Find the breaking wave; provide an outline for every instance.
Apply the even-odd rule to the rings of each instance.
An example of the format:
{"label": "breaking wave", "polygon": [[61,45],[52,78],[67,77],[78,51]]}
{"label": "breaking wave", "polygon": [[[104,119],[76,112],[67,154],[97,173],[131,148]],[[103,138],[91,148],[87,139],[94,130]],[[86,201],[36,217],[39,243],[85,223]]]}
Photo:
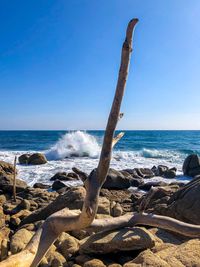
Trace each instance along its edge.
{"label": "breaking wave", "polygon": [[55,145],[49,150],[45,153],[48,160],[57,160],[66,158],[71,157],[89,157],[94,158],[98,157],[100,151],[100,147],[95,137],[85,132],[81,131],[75,131],[77,132],[73,132],[67,133],[61,137]]}

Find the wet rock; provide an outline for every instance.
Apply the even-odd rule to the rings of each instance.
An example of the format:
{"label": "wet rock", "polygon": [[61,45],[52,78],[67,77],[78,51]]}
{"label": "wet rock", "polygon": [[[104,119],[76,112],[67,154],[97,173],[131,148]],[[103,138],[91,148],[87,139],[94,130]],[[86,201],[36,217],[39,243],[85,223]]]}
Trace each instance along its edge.
{"label": "wet rock", "polygon": [[37,165],[39,165],[47,163],[47,159],[46,159],[45,155],[44,155],[40,153],[35,153],[31,155],[28,160],[28,164]]}
{"label": "wet rock", "polygon": [[18,157],[18,159],[19,163],[22,164],[28,164],[28,159],[29,161],[30,154],[24,154]]}
{"label": "wet rock", "polygon": [[58,180],[63,181],[72,181],[78,179],[78,175],[74,173],[60,172],[57,173],[52,177],[49,179],[52,181]]}
{"label": "wet rock", "polygon": [[144,228],[135,227],[131,229],[127,228],[126,228],[115,231],[111,231],[101,232],[93,235],[86,239],[82,240],[82,243],[80,247],[80,253],[84,253],[88,254],[92,253],[99,254],[104,254],[117,252],[121,251],[125,251],[145,249],[153,247],[155,243],[154,237],[149,231]]}
{"label": "wet rock", "polygon": [[132,179],[131,175],[127,174],[125,174],[116,170],[110,168],[105,182],[103,185],[103,188],[112,189],[125,189],[130,187],[131,183],[131,179]]}
{"label": "wet rock", "polygon": [[23,229],[21,229],[18,231],[12,236],[10,244],[10,249],[12,254],[15,254],[19,252],[24,249],[28,242],[29,242],[33,235],[33,233],[28,231],[29,230]]}
{"label": "wet rock", "polygon": [[45,184],[41,183],[37,182],[39,183],[35,183],[33,186],[33,188],[47,189],[48,189],[52,186]]}
{"label": "wet rock", "polygon": [[185,160],[183,164],[183,171],[184,175],[190,176],[193,177],[200,174],[200,157],[196,154],[192,154],[188,156]]}
{"label": "wet rock", "polygon": [[45,155],[44,155],[41,153],[34,153],[32,154],[24,154],[19,157],[18,160],[20,164],[24,164],[39,165],[47,163],[47,159],[46,159]]}
{"label": "wet rock", "polygon": [[176,173],[177,169],[174,167],[175,168],[168,169],[168,170],[164,172],[164,177],[166,178],[170,178],[168,179],[172,178],[175,178],[176,177]]}
{"label": "wet rock", "polygon": [[148,182],[143,184],[138,187],[140,190],[148,191],[152,188],[150,187],[154,187],[167,186],[168,184],[164,182],[160,181],[150,181],[152,182]]}
{"label": "wet rock", "polygon": [[54,181],[52,185],[52,189],[56,191],[61,189],[67,187],[64,183],[59,180],[55,180],[57,181]]}

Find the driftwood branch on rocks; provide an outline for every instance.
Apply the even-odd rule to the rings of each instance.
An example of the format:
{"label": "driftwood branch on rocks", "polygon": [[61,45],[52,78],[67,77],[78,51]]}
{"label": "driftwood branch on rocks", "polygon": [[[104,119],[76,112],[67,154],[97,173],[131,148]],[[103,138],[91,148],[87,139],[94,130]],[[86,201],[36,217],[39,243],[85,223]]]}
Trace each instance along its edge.
{"label": "driftwood branch on rocks", "polygon": [[129,22],[126,33],[126,37],[122,49],[121,62],[118,79],[116,90],[110,114],[108,120],[105,132],[104,139],[99,162],[97,169],[93,170],[85,181],[86,195],[82,210],[80,214],[74,213],[66,209],[57,212],[48,217],[41,228],[36,233],[23,251],[10,257],[5,261],[0,264],[0,266],[8,267],[9,266],[22,266],[24,267],[29,266],[33,267],[37,266],[52,244],[63,231],[69,231],[88,227],[93,221],[97,211],[98,203],[98,199],[101,187],[106,179],[110,163],[112,150],[112,146],[114,134],[118,120],[120,116],[120,108],[125,88],[127,78],[131,52],[132,52],[132,36],[135,25],[139,20],[134,19]]}

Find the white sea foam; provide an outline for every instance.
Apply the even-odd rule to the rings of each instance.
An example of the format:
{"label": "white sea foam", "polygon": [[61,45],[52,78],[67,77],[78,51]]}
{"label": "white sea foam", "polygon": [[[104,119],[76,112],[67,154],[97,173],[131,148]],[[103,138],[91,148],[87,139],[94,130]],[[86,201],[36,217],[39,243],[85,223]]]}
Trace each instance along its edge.
{"label": "white sea foam", "polygon": [[62,159],[70,157],[89,157],[94,158],[98,157],[100,151],[100,147],[97,142],[95,138],[91,135],[87,134],[86,132],[80,131],[75,131],[77,132],[66,133],[50,150],[46,152],[46,156],[48,160],[55,160]]}
{"label": "white sea foam", "polygon": [[[100,146],[94,136],[82,131],[78,131],[65,134],[54,146],[47,151],[37,151],[40,152],[45,153],[48,159],[48,163],[41,165],[32,165],[26,166],[17,164],[18,173],[18,177],[26,181],[32,186],[35,182],[51,183],[50,178],[56,173],[62,171],[70,171],[75,166],[87,173],[88,173],[97,166],[100,149]],[[150,150],[144,149],[140,151],[114,151],[111,163],[111,167],[120,170],[128,168],[143,167],[153,168],[152,166],[161,164],[170,167],[176,167],[180,176],[182,173],[181,169],[185,155],[177,152],[178,151],[156,150]],[[15,155],[19,156],[24,153],[34,153],[35,151],[0,151],[0,160],[13,163]],[[187,179],[181,176],[176,179],[183,179]],[[169,179],[167,181],[171,182],[173,180]]]}

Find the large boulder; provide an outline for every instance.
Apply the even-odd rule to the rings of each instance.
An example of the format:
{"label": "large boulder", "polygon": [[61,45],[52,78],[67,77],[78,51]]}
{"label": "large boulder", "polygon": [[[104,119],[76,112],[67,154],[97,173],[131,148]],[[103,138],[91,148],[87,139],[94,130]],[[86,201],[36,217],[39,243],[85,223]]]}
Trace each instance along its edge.
{"label": "large boulder", "polygon": [[[195,224],[200,224],[200,176],[198,176],[195,178],[190,182],[181,188],[171,196],[167,203],[166,207],[159,211],[161,214],[170,216],[183,221]],[[155,206],[155,209],[157,213],[158,211],[158,207]]]}
{"label": "large boulder", "polygon": [[39,165],[47,163],[47,159],[46,159],[45,155],[44,155],[41,153],[32,153],[34,154],[29,155],[31,154],[24,154],[19,157],[18,160],[20,164],[26,164],[35,165]]}
{"label": "large boulder", "polygon": [[135,227],[131,229],[129,228],[124,228],[119,230],[113,231],[107,231],[98,233],[91,236],[81,241],[82,243],[80,247],[80,253],[84,253],[88,254],[92,253],[97,254],[104,254],[113,253],[121,251],[125,251],[138,250],[150,248],[154,246],[155,244],[155,239],[153,235],[147,230],[145,228]]}
{"label": "large boulder", "polygon": [[196,154],[192,154],[188,156],[185,160],[183,164],[183,171],[184,175],[187,175],[193,177],[200,174],[200,157]]}
{"label": "large boulder", "polygon": [[107,175],[105,183],[103,184],[103,188],[112,189],[125,189],[130,187],[131,185],[132,176],[127,172],[125,173],[124,171],[123,173],[114,169],[110,168]]}

